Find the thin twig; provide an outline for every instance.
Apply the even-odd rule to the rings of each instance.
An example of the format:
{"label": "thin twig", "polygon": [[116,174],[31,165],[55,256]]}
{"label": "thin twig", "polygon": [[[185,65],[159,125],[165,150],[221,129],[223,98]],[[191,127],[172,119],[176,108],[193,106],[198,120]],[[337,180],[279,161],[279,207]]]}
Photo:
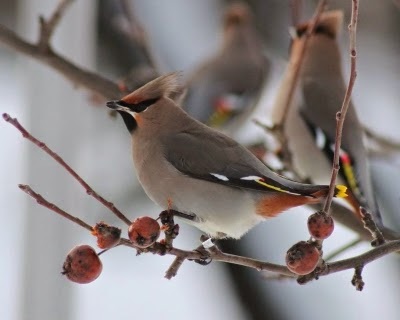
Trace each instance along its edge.
{"label": "thin twig", "polygon": [[12,118],[6,113],[3,114],[3,119],[11,124],[22,133],[23,137],[27,139],[37,146],[45,152],[50,156],[74,177],[81,185],[85,189],[87,194],[93,197],[100,202],[117,216],[117,217],[128,225],[132,222],[119,210],[115,207],[113,203],[109,202],[102,197],[91,188],[71,167],[56,153],[46,146],[46,144],[32,136],[18,121],[16,118]]}
{"label": "thin twig", "polygon": [[370,232],[372,237],[372,240],[371,245],[373,246],[377,246],[381,245],[386,242],[386,241],[382,233],[373,219],[371,213],[368,212],[364,207],[360,207],[360,212],[363,224],[364,224],[364,228]]}
{"label": "thin twig", "polygon": [[145,31],[139,23],[134,11],[133,12],[132,5],[133,7],[132,1],[121,0],[121,4],[124,12],[124,15],[130,26],[130,31],[128,35],[134,41],[138,44],[145,54],[148,61],[151,66],[154,67],[156,66],[154,58],[149,46],[147,36]]}
{"label": "thin twig", "polygon": [[276,101],[279,106],[274,106],[274,109],[279,111],[279,115],[274,119],[274,126],[281,127],[283,126],[284,120],[293,99],[294,94],[296,86],[298,82],[300,71],[308,43],[310,38],[313,34],[318,23],[320,17],[326,5],[326,0],[320,0],[315,10],[314,14],[309,23],[307,27],[306,33],[300,38],[295,38],[297,49],[297,55],[292,55],[287,67],[287,70],[290,70],[290,76],[286,82],[286,86],[283,86],[279,89]]}
{"label": "thin twig", "polygon": [[310,21],[307,26],[306,33],[299,38],[295,34],[292,44],[291,56],[286,69],[285,78],[280,87],[273,108],[274,112],[272,116],[273,124],[272,130],[276,139],[278,140],[281,146],[281,156],[283,164],[285,168],[292,168],[292,157],[289,148],[287,138],[284,132],[285,119],[292,104],[296,87],[299,79],[301,67],[303,62],[308,42],[314,32],[320,17],[326,5],[327,0],[320,0]]}
{"label": "thin twig", "polygon": [[358,291],[362,291],[364,287],[365,284],[362,277],[363,266],[359,266],[355,268],[355,269],[353,277],[351,281],[352,285],[355,286],[356,290]]}
{"label": "thin twig", "polygon": [[53,33],[66,11],[69,6],[75,0],[61,0],[58,4],[55,10],[49,19],[46,20],[42,15],[39,19],[40,27],[40,33],[39,37],[38,46],[41,51],[45,51],[50,48],[50,40]]}
{"label": "thin twig", "polygon": [[393,152],[400,152],[400,142],[391,140],[392,139],[383,136],[379,134],[371,129],[364,126],[364,131],[366,135],[369,140],[375,142],[379,148],[387,150]]}
{"label": "thin twig", "polygon": [[186,259],[185,257],[177,256],[166,272],[165,277],[166,279],[170,280],[177,275],[177,273],[179,269],[182,265],[183,263]]}
{"label": "thin twig", "polygon": [[334,154],[332,172],[329,191],[324,206],[323,211],[329,214],[335,191],[336,185],[336,181],[340,166],[339,162],[340,158],[340,152],[343,129],[345,118],[351,99],[352,92],[357,75],[356,66],[356,58],[357,54],[356,49],[356,36],[358,16],[358,0],[352,0],[352,4],[351,21],[349,27],[349,44],[350,60],[350,75],[344,99],[340,110],[336,116],[336,130]]}
{"label": "thin twig", "polygon": [[303,5],[303,1],[301,0],[290,0],[289,7],[290,5],[291,21],[293,26],[295,26],[299,24],[301,16]]}
{"label": "thin twig", "polygon": [[58,207],[54,204],[49,202],[45,199],[39,194],[33,191],[30,186],[21,184],[19,184],[18,187],[37,201],[37,203],[55,212],[65,218],[75,223],[91,232],[93,231],[93,230],[92,226],[91,226],[82,220],[76,217],[71,215]]}
{"label": "thin twig", "polygon": [[172,247],[173,245],[173,240],[178,236],[180,228],[178,224],[175,224],[174,219],[174,210],[167,209],[167,210],[162,211],[159,215],[159,216],[165,236],[164,242],[167,247]]}

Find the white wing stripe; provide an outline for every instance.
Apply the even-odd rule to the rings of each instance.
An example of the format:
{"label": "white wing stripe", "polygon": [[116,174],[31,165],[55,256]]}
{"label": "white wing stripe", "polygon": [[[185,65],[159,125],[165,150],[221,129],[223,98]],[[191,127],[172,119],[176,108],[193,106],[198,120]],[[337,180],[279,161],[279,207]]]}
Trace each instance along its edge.
{"label": "white wing stripe", "polygon": [[261,177],[257,176],[249,176],[240,178],[242,180],[254,180],[254,181],[262,179]]}
{"label": "white wing stripe", "polygon": [[225,181],[229,181],[229,180],[226,176],[219,174],[214,173],[210,173],[210,174],[220,180]]}

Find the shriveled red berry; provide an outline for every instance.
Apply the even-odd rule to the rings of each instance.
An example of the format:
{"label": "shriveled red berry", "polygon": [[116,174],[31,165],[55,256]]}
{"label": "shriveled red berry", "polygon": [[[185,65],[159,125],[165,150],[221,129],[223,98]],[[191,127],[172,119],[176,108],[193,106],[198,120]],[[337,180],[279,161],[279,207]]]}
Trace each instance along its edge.
{"label": "shriveled red berry", "polygon": [[307,224],[310,235],[316,239],[321,240],[328,238],[332,233],[334,229],[334,221],[332,217],[321,211],[319,211],[309,216]]}
{"label": "shriveled red berry", "polygon": [[294,245],[287,251],[286,258],[286,264],[289,270],[299,275],[303,275],[311,273],[316,267],[319,261],[320,256],[319,252],[316,247],[312,244],[308,242],[304,241],[300,241]]}
{"label": "shriveled red berry", "polygon": [[119,243],[121,234],[121,229],[117,228],[118,227],[111,226],[102,221],[98,223],[96,223],[96,224],[93,228],[92,234],[97,237],[97,244],[99,248],[104,249],[108,249],[113,247]]}
{"label": "shriveled red berry", "polygon": [[128,234],[129,238],[134,245],[140,248],[145,248],[151,246],[158,238],[160,234],[160,226],[156,220],[150,217],[144,216],[136,219],[130,226],[128,230]]}
{"label": "shriveled red berry", "polygon": [[98,278],[98,277],[102,271],[102,264],[100,258],[92,247],[87,245],[80,245],[75,247],[69,252],[63,265],[63,269],[62,274],[67,276],[68,279],[74,282],[82,284],[90,283],[91,282]]}

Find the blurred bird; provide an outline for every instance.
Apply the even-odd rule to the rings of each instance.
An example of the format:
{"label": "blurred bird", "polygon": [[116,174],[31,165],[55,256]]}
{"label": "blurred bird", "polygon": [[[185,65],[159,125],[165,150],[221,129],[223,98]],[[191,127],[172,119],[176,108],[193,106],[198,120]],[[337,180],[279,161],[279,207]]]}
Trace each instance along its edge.
{"label": "blurred bird", "polygon": [[226,127],[230,125],[241,123],[251,113],[263,86],[270,68],[270,64],[263,52],[262,40],[255,27],[252,13],[249,7],[241,2],[235,2],[229,6],[224,16],[223,39],[221,47],[217,53],[193,72],[187,83],[188,91],[184,106],[186,111],[192,116],[198,120],[213,127]]}
{"label": "blurred bird", "polygon": [[[172,99],[180,90],[178,75],[174,73],[157,78],[118,101],[107,102],[107,107],[119,111],[132,137],[133,159],[138,178],[148,196],[161,207],[174,210],[175,214],[214,238],[239,238],[251,228],[264,219],[276,216],[289,208],[312,203],[317,203],[327,195],[329,187],[325,185],[314,185],[295,182],[280,176],[271,171],[249,151],[232,139],[192,118]],[[336,186],[335,196],[345,196],[345,186]]]}
{"label": "blurred bird", "polygon": [[[298,83],[292,104],[284,118],[283,126],[295,171],[315,183],[326,180],[331,174],[336,127],[336,114],[340,109],[345,95],[346,87],[343,77],[340,51],[337,40],[338,34],[342,28],[343,15],[342,11],[330,11],[322,14],[313,34],[308,41],[300,72]],[[369,170],[368,158],[363,139],[363,129],[360,123],[354,106],[351,101],[344,124],[340,157],[340,183],[346,184],[349,188],[347,200],[354,209],[355,214],[360,218],[360,206],[365,207],[373,216],[376,223],[382,225],[381,216],[376,201]],[[308,24],[298,26],[296,37],[292,42],[291,51],[291,60],[297,53],[297,44],[305,34]],[[283,110],[274,110],[273,118],[277,117]]]}

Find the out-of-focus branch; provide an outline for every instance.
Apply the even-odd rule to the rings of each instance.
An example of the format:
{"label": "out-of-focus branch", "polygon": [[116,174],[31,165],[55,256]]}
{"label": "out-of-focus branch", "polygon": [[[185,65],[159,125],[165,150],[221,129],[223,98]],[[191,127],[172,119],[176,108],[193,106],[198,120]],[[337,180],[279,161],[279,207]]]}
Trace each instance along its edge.
{"label": "out-of-focus branch", "polygon": [[298,25],[300,21],[303,4],[303,1],[301,0],[290,0],[289,7],[290,5],[290,9],[292,26],[296,26]]}
{"label": "out-of-focus branch", "polygon": [[85,88],[109,99],[117,99],[121,96],[120,91],[116,83],[101,76],[93,72],[84,69],[74,64],[55,52],[50,48],[43,52],[39,47],[24,40],[11,30],[4,26],[0,25],[0,41],[18,52],[26,55],[40,61],[58,71],[75,85],[81,86]]}
{"label": "out-of-focus branch", "polygon": [[361,238],[358,238],[346,244],[334,251],[329,254],[330,255],[325,256],[325,261],[329,261],[334,259],[335,258],[339,255],[352,248],[363,241]]}
{"label": "out-of-focus branch", "polygon": [[40,19],[40,32],[38,44],[33,44],[26,41],[20,37],[13,31],[0,24],[0,41],[10,48],[44,63],[60,73],[75,85],[81,86],[102,96],[108,99],[117,99],[122,95],[116,83],[105,78],[96,73],[85,69],[74,64],[53,50],[49,42],[54,31],[57,25],[68,6],[73,0],[62,0],[57,7],[50,19],[46,21],[42,16]]}
{"label": "out-of-focus branch", "polygon": [[[309,40],[314,32],[320,17],[326,5],[326,0],[320,0],[316,8],[313,16],[308,25],[304,36],[296,40],[295,47],[297,48],[291,49],[297,53],[291,55],[291,58],[287,66],[285,74],[285,79],[282,86],[279,88],[273,108],[274,112],[272,121],[273,121],[272,127],[267,130],[272,133],[279,142],[281,147],[280,154],[285,169],[289,169],[292,168],[292,158],[290,150],[289,150],[287,138],[284,132],[284,121],[292,104],[296,87],[299,79],[301,67]],[[297,38],[297,35],[293,35],[293,38]]]}
{"label": "out-of-focus branch", "polygon": [[57,6],[51,17],[47,20],[41,15],[39,19],[40,25],[40,35],[38,43],[39,48],[44,51],[48,49],[51,37],[55,29],[65,13],[67,9],[72,3],[75,0],[61,0]]}
{"label": "out-of-focus branch", "polygon": [[391,140],[392,139],[380,135],[376,132],[371,129],[364,126],[364,131],[367,137],[371,140],[375,142],[380,146],[384,148],[392,149],[398,152],[400,152],[400,142]]}
{"label": "out-of-focus branch", "polygon": [[131,1],[117,0],[103,0],[99,2],[99,29],[103,36],[111,53],[115,56],[114,62],[122,75],[118,82],[119,88],[124,94],[126,94],[140,87],[158,76],[157,67],[148,43],[148,39],[144,30],[138,21],[134,5]]}
{"label": "out-of-focus branch", "polygon": [[297,85],[301,67],[308,41],[314,32],[319,19],[326,5],[326,0],[320,0],[315,10],[314,14],[307,27],[306,33],[298,43],[298,53],[294,59],[290,61],[287,69],[291,69],[290,75],[290,79],[287,80],[287,85],[280,88],[276,100],[279,105],[274,107],[275,110],[279,110],[279,114],[275,117],[273,126],[275,127],[275,130],[281,130],[284,120],[293,99],[294,94],[296,86]]}

